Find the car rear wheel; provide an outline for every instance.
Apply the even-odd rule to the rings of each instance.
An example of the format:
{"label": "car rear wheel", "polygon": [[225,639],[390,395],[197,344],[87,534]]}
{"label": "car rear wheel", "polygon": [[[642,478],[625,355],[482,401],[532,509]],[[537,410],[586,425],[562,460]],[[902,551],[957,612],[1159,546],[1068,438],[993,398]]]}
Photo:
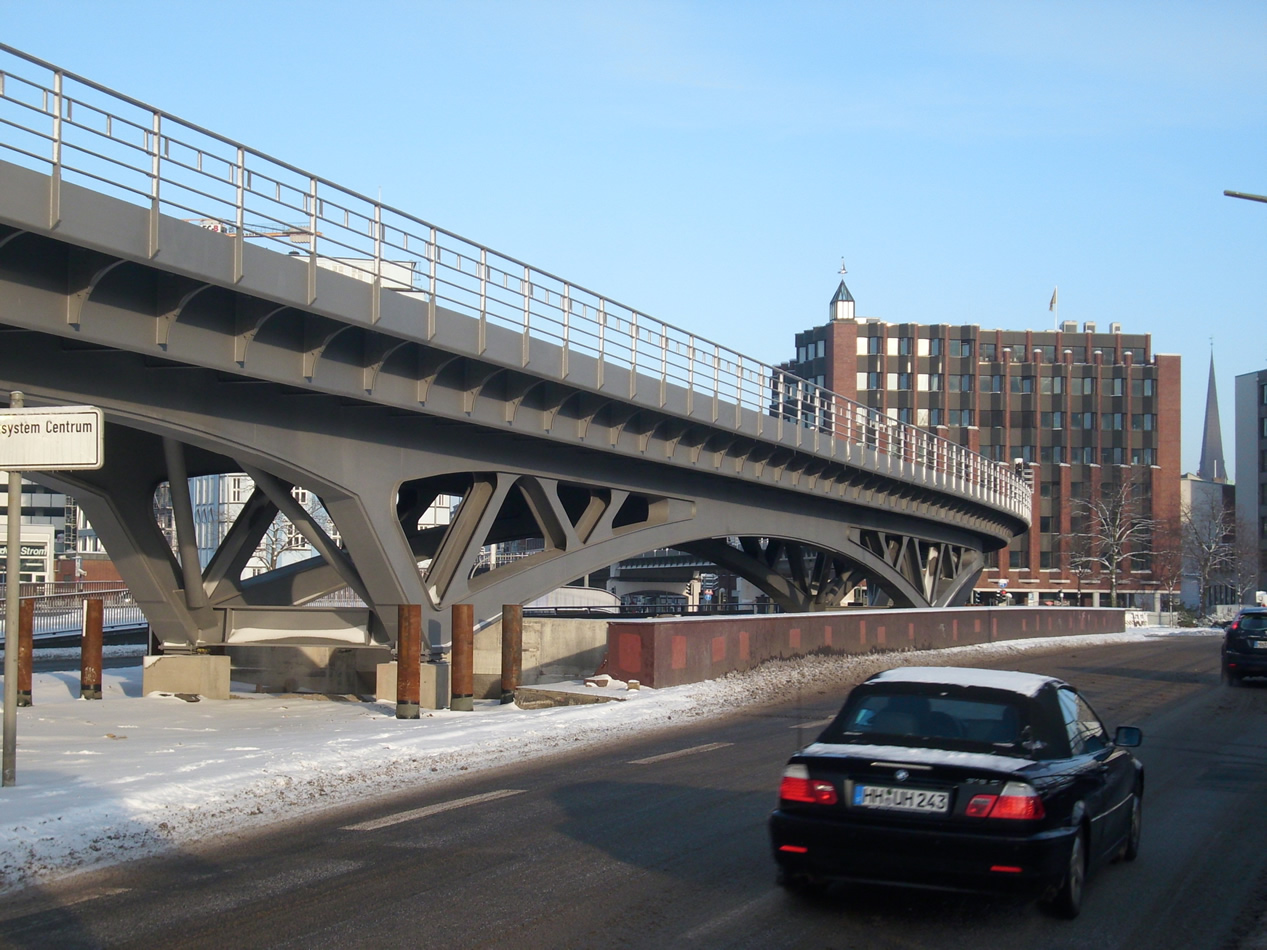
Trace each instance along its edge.
{"label": "car rear wheel", "polygon": [[775,883],[790,893],[805,897],[811,897],[821,895],[826,889],[825,883],[820,879],[808,873],[795,873],[779,870]]}
{"label": "car rear wheel", "polygon": [[1233,687],[1237,687],[1242,685],[1242,677],[1240,674],[1227,670],[1225,674],[1228,684]]}
{"label": "car rear wheel", "polygon": [[1072,840],[1064,876],[1055,893],[1046,903],[1046,909],[1054,915],[1066,919],[1076,918],[1080,914],[1086,873],[1086,858],[1085,831],[1079,830]]}

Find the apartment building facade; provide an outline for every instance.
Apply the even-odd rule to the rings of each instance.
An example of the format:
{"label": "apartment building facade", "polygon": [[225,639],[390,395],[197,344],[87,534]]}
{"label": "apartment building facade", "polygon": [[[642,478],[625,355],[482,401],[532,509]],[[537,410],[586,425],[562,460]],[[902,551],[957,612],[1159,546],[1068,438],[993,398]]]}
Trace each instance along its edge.
{"label": "apartment building facade", "polygon": [[[1103,328],[1066,322],[1051,330],[1001,330],[972,325],[897,323],[855,316],[856,302],[842,280],[831,301],[829,322],[795,334],[796,356],[782,367],[812,383],[877,410],[895,421],[920,426],[994,460],[1027,471],[1035,484],[1031,530],[989,558],[975,595],[985,602],[1108,604],[1109,579],[1077,550],[1078,501],[1093,502],[1129,483],[1140,514],[1171,525],[1179,520],[1181,357],[1153,353],[1150,334],[1127,334],[1115,323]],[[1159,610],[1165,582],[1152,571],[1152,559],[1142,550],[1133,552],[1117,579],[1119,603]]]}
{"label": "apartment building facade", "polygon": [[1258,591],[1267,591],[1267,369],[1237,376],[1235,380],[1235,441],[1236,509],[1238,530],[1255,535],[1258,554]]}

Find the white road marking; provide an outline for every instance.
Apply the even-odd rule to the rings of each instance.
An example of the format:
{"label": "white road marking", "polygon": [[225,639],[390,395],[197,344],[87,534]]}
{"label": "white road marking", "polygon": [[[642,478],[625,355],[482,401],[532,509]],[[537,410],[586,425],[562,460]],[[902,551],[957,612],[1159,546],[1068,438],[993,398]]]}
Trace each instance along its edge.
{"label": "white road marking", "polygon": [[717,742],[684,749],[636,760],[632,760],[629,764],[645,765],[685,756],[711,751],[733,745],[729,742]]}
{"label": "white road marking", "polygon": [[484,802],[496,800],[524,793],[523,789],[507,789],[476,795],[423,807],[389,816],[344,827],[342,830],[353,831],[371,831],[409,821]]}
{"label": "white road marking", "polygon": [[689,946],[699,939],[709,936],[724,928],[730,928],[739,923],[745,918],[762,909],[767,905],[783,899],[780,890],[772,889],[760,897],[741,905],[690,930],[673,941],[677,945]]}
{"label": "white road marking", "polygon": [[102,887],[92,889],[64,900],[59,900],[56,904],[60,907],[66,907],[102,898],[129,892],[131,888],[121,887]]}

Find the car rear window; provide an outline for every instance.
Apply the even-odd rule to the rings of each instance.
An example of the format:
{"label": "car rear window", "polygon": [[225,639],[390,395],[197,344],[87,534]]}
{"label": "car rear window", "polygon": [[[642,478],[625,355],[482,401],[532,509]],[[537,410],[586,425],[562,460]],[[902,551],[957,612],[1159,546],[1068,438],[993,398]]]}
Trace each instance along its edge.
{"label": "car rear window", "polygon": [[934,689],[927,692],[897,691],[868,691],[852,695],[841,713],[819,739],[823,742],[844,742],[891,743],[937,747],[974,747],[996,751],[1016,748],[1021,740],[1022,718],[1018,703],[1006,697],[993,698],[991,694],[976,689],[969,695]]}
{"label": "car rear window", "polygon": [[1267,630],[1267,614],[1247,614],[1240,617],[1239,628],[1248,631],[1258,631]]}

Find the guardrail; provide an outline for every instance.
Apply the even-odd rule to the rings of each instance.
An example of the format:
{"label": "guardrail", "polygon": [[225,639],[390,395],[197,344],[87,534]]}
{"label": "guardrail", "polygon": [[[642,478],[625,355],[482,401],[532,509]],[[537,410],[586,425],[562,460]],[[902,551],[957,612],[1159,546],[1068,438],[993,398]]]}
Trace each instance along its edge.
{"label": "guardrail", "polygon": [[660,378],[659,406],[665,406],[668,386],[684,389],[690,414],[702,410],[717,423],[723,403],[735,406],[735,426],[741,425],[745,408],[754,414],[759,435],[783,439],[786,428],[795,427],[797,447],[835,458],[842,444],[864,446],[902,462],[946,474],[952,486],[1028,520],[1031,490],[1010,469],[928,431],[895,421],[882,413],[701,336],[663,322],[626,305],[59,68],[0,43],[0,155],[51,175],[50,224],[56,223],[60,182],[69,180],[150,208],[150,254],[158,253],[159,214],[192,220],[235,242],[239,278],[245,240],[269,242],[308,261],[310,299],[315,299],[317,267],[333,268],[387,289],[417,296],[427,303],[423,338],[433,338],[438,304],[479,319],[481,347],[489,323],[521,331],[525,366],[534,338],[561,347],[563,376],[569,354],[585,354],[604,364],[630,369],[629,397],[634,400],[638,375]]}
{"label": "guardrail", "polygon": [[[129,590],[119,582],[50,582],[43,584],[20,584],[20,601],[33,601],[35,605],[33,635],[35,641],[73,635],[82,630],[82,618],[85,600],[103,599],[103,631],[143,627],[147,622],[140,607],[135,604]],[[0,587],[0,636],[5,635],[5,591]]]}

